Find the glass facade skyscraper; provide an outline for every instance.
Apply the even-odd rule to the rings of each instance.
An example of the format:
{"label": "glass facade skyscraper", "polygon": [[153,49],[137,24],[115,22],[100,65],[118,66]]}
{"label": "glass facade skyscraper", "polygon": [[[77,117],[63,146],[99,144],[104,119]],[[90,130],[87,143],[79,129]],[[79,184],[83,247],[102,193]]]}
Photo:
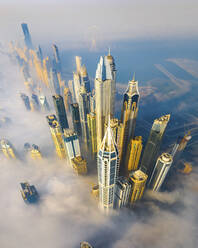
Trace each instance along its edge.
{"label": "glass facade skyscraper", "polygon": [[62,130],[63,132],[63,129],[69,128],[68,123],[67,117],[64,104],[63,97],[60,95],[55,95],[51,97],[53,97],[53,99],[54,105],[56,113],[56,114],[58,118],[59,123]]}
{"label": "glass facade skyscraper", "polygon": [[24,40],[26,45],[28,49],[33,49],[33,47],[30,33],[29,32],[28,25],[26,23],[22,23],[21,25],[24,35]]}
{"label": "glass facade skyscraper", "polygon": [[149,187],[154,191],[159,191],[162,185],[169,170],[172,164],[173,160],[171,155],[167,153],[162,153],[158,158],[154,169],[149,183]]}
{"label": "glass facade skyscraper", "polygon": [[170,115],[167,115],[163,116],[158,119],[154,120],[148,140],[146,145],[144,151],[141,163],[140,169],[145,173],[148,175],[148,180],[150,180],[150,177],[153,171],[158,155],[159,151],[160,151],[160,147],[165,130],[170,118]]}

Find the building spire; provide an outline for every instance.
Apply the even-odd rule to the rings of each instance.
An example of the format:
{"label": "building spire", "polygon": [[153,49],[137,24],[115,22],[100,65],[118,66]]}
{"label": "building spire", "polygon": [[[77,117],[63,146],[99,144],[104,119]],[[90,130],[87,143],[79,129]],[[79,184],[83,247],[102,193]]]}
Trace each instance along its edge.
{"label": "building spire", "polygon": [[134,72],[132,81],[135,82],[135,72]]}
{"label": "building spire", "polygon": [[108,52],[108,56],[112,55],[111,54],[111,50],[109,46]]}

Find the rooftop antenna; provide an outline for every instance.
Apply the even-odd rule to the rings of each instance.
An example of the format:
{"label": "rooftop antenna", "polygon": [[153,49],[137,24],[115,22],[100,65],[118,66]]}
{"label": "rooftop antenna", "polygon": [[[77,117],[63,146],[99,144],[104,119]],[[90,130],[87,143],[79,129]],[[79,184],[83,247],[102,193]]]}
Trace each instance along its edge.
{"label": "rooftop antenna", "polygon": [[135,72],[134,72],[132,81],[135,82]]}

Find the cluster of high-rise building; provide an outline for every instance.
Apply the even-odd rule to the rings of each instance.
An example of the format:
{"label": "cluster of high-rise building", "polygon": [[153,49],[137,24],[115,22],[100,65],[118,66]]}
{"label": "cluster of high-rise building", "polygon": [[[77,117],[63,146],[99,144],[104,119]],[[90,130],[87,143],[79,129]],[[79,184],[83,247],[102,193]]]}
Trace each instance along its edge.
{"label": "cluster of high-rise building", "polygon": [[[107,212],[112,209],[132,206],[137,201],[141,199],[146,188],[148,188],[154,191],[159,191],[164,181],[169,170],[178,159],[190,138],[190,134],[186,135],[176,143],[171,154],[164,152],[160,154],[160,148],[165,131],[170,118],[169,114],[160,117],[154,120],[146,145],[143,148],[143,140],[141,136],[135,136],[136,126],[136,122],[138,115],[140,96],[138,88],[138,82],[134,76],[129,82],[123,97],[123,101],[120,118],[115,118],[116,90],[116,67],[114,59],[109,50],[108,55],[100,57],[96,70],[95,81],[94,87],[91,87],[90,81],[87,71],[86,66],[82,64],[81,57],[76,56],[76,70],[73,74],[73,78],[66,83],[63,79],[64,75],[59,52],[58,47],[53,44],[53,60],[49,57],[44,58],[41,48],[34,49],[27,24],[22,24],[24,36],[25,46],[21,47],[12,45],[12,50],[16,57],[24,77],[28,92],[31,93],[31,100],[26,94],[22,93],[21,97],[27,110],[39,110],[42,105],[45,110],[49,111],[49,105],[46,97],[43,92],[50,92],[54,106],[54,113],[48,114],[46,118],[51,134],[57,156],[63,160],[67,160],[69,164],[77,174],[83,175],[87,173],[87,163],[93,166],[97,163],[98,181],[98,185],[94,185],[93,194],[98,195],[100,208]],[[31,151],[32,157],[37,158],[41,155],[37,146],[34,145]],[[39,96],[35,93],[39,91]]]}

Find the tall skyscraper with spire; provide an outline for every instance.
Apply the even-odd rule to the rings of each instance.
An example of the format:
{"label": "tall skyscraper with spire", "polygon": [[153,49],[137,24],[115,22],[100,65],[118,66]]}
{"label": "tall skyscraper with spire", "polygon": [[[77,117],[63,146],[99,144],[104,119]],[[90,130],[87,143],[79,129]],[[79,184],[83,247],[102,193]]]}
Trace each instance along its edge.
{"label": "tall skyscraper with spire", "polygon": [[109,114],[112,118],[114,116],[115,94],[115,81],[116,73],[114,61],[113,57],[109,54],[108,56],[100,57],[100,60],[97,67],[95,81],[95,94],[96,112],[96,116],[97,138],[97,146],[99,150],[99,148],[101,143],[104,135],[104,128],[105,122],[108,118]]}
{"label": "tall skyscraper with spire", "polygon": [[[138,81],[135,80],[135,74],[132,79],[133,80],[129,81],[128,88],[124,95],[121,117],[121,122],[123,125],[124,132],[121,150],[120,159],[122,164],[124,165],[126,156],[127,148],[128,144],[131,139],[133,139],[135,130],[137,114],[138,114],[139,98]],[[123,167],[123,171],[127,170]]]}
{"label": "tall skyscraper with spire", "polygon": [[29,32],[28,25],[26,23],[22,23],[21,25],[24,35],[24,40],[26,45],[28,49],[33,49],[33,47],[30,33]]}
{"label": "tall skyscraper with spire", "polygon": [[166,115],[154,120],[154,121],[147,143],[145,147],[141,163],[140,169],[145,173],[148,175],[148,180],[150,180],[150,177],[154,168],[157,158],[164,133],[167,125],[170,119],[170,115]]}
{"label": "tall skyscraper with spire", "polygon": [[119,170],[119,157],[117,147],[114,138],[114,136],[109,123],[109,126],[108,126],[99,150],[97,160],[98,175],[99,189],[99,201],[101,209],[102,209],[106,212],[108,212],[108,210],[113,208],[114,204],[115,184],[118,176]]}

